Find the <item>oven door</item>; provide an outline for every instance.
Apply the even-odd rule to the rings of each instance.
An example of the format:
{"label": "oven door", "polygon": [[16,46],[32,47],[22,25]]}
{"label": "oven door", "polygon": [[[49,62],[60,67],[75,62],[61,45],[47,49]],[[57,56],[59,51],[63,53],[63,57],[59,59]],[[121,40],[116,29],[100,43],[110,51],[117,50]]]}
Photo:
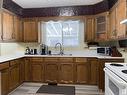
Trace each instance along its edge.
{"label": "oven door", "polygon": [[105,73],[105,95],[127,95],[127,82],[126,82],[111,71],[108,69],[106,68],[104,69]]}

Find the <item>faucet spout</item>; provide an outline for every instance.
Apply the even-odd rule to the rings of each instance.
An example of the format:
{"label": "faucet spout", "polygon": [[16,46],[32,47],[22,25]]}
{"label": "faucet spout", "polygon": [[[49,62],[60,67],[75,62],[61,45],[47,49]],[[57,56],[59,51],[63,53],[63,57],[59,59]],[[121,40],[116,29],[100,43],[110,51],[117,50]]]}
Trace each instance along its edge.
{"label": "faucet spout", "polygon": [[62,55],[64,54],[64,51],[61,43],[56,43],[55,46],[56,49],[59,44],[60,50],[59,54]]}

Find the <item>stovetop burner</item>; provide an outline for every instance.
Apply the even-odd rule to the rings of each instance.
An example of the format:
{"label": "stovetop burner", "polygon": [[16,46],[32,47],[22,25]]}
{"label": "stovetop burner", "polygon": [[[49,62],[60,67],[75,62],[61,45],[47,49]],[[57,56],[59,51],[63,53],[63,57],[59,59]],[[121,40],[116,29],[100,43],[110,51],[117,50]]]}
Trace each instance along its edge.
{"label": "stovetop burner", "polygon": [[127,70],[122,70],[123,73],[127,74]]}
{"label": "stovetop burner", "polygon": [[113,63],[109,65],[114,66],[120,66],[120,67],[124,65],[118,64],[113,64]]}

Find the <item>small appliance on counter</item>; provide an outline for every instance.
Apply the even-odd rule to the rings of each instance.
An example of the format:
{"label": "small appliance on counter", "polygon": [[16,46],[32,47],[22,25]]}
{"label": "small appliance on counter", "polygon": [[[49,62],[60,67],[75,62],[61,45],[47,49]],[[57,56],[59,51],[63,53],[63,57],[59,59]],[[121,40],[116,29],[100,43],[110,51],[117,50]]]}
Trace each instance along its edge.
{"label": "small appliance on counter", "polygon": [[37,54],[37,49],[31,49],[28,47],[26,47],[25,55],[37,55],[38,53]]}
{"label": "small appliance on counter", "polygon": [[40,53],[41,55],[45,55],[48,54],[48,46],[44,44],[41,44],[40,47]]}
{"label": "small appliance on counter", "polygon": [[97,53],[101,55],[107,56],[111,56],[112,54],[112,49],[109,47],[97,47]]}

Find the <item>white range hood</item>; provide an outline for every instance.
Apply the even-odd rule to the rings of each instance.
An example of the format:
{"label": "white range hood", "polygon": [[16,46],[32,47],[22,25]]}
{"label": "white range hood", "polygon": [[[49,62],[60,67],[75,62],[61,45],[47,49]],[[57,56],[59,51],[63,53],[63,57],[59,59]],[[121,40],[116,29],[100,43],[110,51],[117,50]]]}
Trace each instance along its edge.
{"label": "white range hood", "polygon": [[127,19],[125,19],[121,21],[120,24],[127,24]]}

